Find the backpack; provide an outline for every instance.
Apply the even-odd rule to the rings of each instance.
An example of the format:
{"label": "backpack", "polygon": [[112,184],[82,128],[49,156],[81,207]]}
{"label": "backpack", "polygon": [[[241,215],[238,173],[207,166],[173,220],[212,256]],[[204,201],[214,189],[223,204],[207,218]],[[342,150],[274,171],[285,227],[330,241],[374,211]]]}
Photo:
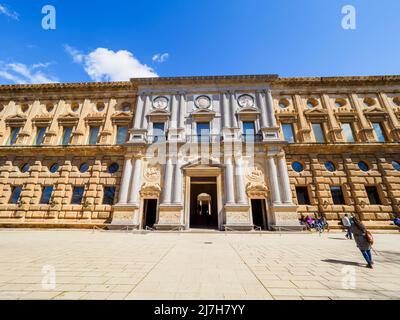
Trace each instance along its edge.
{"label": "backpack", "polygon": [[370,231],[366,231],[365,236],[368,243],[372,246],[374,243],[374,239],[372,233]]}

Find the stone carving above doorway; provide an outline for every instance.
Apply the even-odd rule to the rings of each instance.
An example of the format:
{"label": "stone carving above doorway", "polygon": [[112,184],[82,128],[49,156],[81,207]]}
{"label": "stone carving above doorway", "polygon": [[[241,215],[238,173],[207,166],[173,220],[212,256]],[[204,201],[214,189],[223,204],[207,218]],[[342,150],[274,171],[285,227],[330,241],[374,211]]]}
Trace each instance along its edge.
{"label": "stone carving above doorway", "polygon": [[161,193],[161,188],[159,184],[157,183],[144,183],[141,188],[140,194],[142,198],[159,198],[159,197]]}
{"label": "stone carving above doorway", "polygon": [[247,178],[249,181],[256,182],[264,182],[264,176],[263,172],[259,167],[255,166],[256,167],[249,168],[247,172]]}
{"label": "stone carving above doorway", "polygon": [[144,174],[146,179],[153,182],[159,180],[160,176],[160,172],[159,168],[152,166],[150,167],[149,167],[145,170],[145,174]]}

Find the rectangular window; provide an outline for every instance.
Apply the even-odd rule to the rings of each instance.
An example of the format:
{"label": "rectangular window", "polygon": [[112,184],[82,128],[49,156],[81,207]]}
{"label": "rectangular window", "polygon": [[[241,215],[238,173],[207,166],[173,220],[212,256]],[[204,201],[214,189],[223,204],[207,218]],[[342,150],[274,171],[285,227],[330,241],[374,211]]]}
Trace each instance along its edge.
{"label": "rectangular window", "polygon": [[154,142],[160,141],[164,141],[165,139],[165,123],[161,122],[155,122],[157,123],[153,123],[153,130]]}
{"label": "rectangular window", "polygon": [[381,123],[374,123],[372,124],[376,137],[377,141],[380,142],[385,142],[386,140],[385,134]]}
{"label": "rectangular window", "polygon": [[22,192],[22,187],[20,186],[14,186],[12,190],[12,192],[9,203],[12,204],[17,204],[20,198],[21,190]]}
{"label": "rectangular window", "polygon": [[100,128],[99,126],[91,126],[90,128],[89,135],[89,139],[88,143],[89,145],[93,145],[97,144],[98,137]]}
{"label": "rectangular window", "polygon": [[40,200],[40,204],[49,204],[50,202],[53,190],[53,187],[51,186],[45,186],[42,190],[42,195]]}
{"label": "rectangular window", "polygon": [[370,204],[373,205],[381,205],[381,202],[379,194],[376,186],[365,186],[366,190],[369,200]]}
{"label": "rectangular window", "polygon": [[326,141],[322,125],[321,123],[312,123],[312,127],[316,143],[325,143]]}
{"label": "rectangular window", "polygon": [[72,127],[64,127],[63,132],[62,141],[62,145],[68,145],[70,142],[72,134]]}
{"label": "rectangular window", "polygon": [[71,200],[71,204],[78,205],[80,205],[82,202],[84,191],[84,187],[82,186],[77,186],[73,188],[73,192]]}
{"label": "rectangular window", "polygon": [[247,121],[243,122],[243,130],[242,135],[244,139],[242,140],[247,141],[254,141],[256,132],[255,129],[255,123],[251,121]]}
{"label": "rectangular window", "polygon": [[46,132],[46,127],[39,127],[38,126],[37,131],[35,142],[36,145],[42,145],[44,141],[44,137]]}
{"label": "rectangular window", "polygon": [[116,143],[119,144],[124,144],[127,140],[128,131],[128,127],[126,126],[117,126],[117,134]]}
{"label": "rectangular window", "polygon": [[21,128],[19,127],[12,127],[11,130],[7,145],[14,145],[16,143],[18,136],[19,133]]}
{"label": "rectangular window", "polygon": [[198,141],[204,141],[208,142],[210,139],[210,123],[208,122],[198,122],[196,127],[197,133]]}
{"label": "rectangular window", "polygon": [[103,204],[108,205],[113,205],[114,203],[115,196],[115,192],[116,188],[114,187],[106,186],[108,187],[104,187],[103,202]]}
{"label": "rectangular window", "polygon": [[355,142],[353,126],[351,123],[342,123],[342,128],[344,135],[345,141],[348,142]]}
{"label": "rectangular window", "polygon": [[308,188],[306,187],[296,187],[296,191],[297,199],[299,205],[310,205],[310,200],[308,192]]}
{"label": "rectangular window", "polygon": [[343,189],[339,186],[331,186],[331,193],[334,205],[344,205],[345,203],[344,196],[342,190]]}
{"label": "rectangular window", "polygon": [[293,125],[292,123],[283,123],[282,126],[282,130],[284,137],[284,139],[290,143],[294,143],[295,141]]}

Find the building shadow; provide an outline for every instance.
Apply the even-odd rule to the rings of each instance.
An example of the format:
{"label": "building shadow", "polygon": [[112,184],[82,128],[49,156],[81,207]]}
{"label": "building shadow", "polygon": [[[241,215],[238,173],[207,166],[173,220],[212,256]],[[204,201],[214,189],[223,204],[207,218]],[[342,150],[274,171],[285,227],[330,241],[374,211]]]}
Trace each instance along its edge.
{"label": "building shadow", "polygon": [[353,266],[357,266],[362,267],[366,264],[356,263],[358,262],[347,261],[332,259],[325,259],[321,261],[324,262],[334,264],[339,264]]}

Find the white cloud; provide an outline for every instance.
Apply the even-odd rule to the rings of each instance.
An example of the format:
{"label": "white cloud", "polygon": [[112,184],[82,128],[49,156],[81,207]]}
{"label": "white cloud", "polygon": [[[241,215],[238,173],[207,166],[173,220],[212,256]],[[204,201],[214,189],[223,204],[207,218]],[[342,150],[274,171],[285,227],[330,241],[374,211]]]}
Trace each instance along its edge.
{"label": "white cloud", "polygon": [[105,48],[98,48],[88,54],[84,54],[78,50],[66,44],[65,48],[66,52],[71,55],[73,61],[83,65],[86,72],[93,81],[125,81],[131,78],[142,77],[159,77],[152,68],[142,63],[130,52],[126,50],[115,51]]}
{"label": "white cloud", "polygon": [[51,63],[40,63],[29,66],[25,65],[26,64],[15,62],[17,63],[0,64],[0,77],[14,83],[23,84],[55,83],[59,81],[54,77],[48,75],[41,69],[45,69]]}
{"label": "white cloud", "polygon": [[0,5],[0,14],[2,14],[10,18],[15,20],[19,20],[19,14],[17,12],[9,10],[8,8],[1,4]]}
{"label": "white cloud", "polygon": [[162,53],[164,54],[157,53],[159,54],[155,54],[152,58],[152,61],[155,62],[162,63],[169,59],[169,53]]}

